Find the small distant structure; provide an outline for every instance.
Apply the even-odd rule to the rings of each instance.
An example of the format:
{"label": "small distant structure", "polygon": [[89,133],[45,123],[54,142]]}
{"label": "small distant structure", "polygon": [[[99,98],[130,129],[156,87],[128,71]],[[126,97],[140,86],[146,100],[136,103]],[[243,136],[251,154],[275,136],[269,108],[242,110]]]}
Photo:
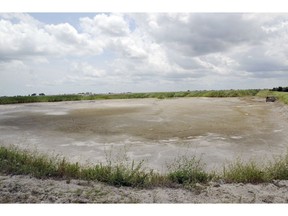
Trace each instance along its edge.
{"label": "small distant structure", "polygon": [[274,96],[267,96],[266,98],[266,102],[275,102],[276,101],[276,97]]}
{"label": "small distant structure", "polygon": [[93,93],[91,92],[85,92],[87,93],[82,92],[80,93],[78,93],[78,95],[85,96],[93,95]]}

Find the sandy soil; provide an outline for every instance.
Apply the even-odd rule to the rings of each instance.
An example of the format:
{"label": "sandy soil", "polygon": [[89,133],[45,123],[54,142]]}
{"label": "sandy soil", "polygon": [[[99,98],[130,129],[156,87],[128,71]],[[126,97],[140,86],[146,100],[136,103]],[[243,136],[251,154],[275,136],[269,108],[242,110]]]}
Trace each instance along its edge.
{"label": "sandy soil", "polygon": [[41,180],[25,176],[6,176],[0,175],[0,203],[288,203],[288,181],[275,181],[272,183],[254,185],[250,184],[223,184],[220,182],[212,182],[206,186],[198,184],[196,188],[190,190],[178,188],[165,188],[143,189],[136,189],[124,187],[119,188],[95,182],[91,182],[76,180],[71,180],[70,182],[57,180]]}

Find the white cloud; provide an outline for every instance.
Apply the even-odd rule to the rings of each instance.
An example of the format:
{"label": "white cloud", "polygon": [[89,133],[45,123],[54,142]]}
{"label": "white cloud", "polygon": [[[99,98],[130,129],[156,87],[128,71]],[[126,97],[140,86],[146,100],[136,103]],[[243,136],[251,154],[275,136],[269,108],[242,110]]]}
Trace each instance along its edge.
{"label": "white cloud", "polygon": [[106,74],[105,70],[96,68],[89,64],[85,62],[79,62],[81,63],[76,63],[72,64],[72,71],[75,72],[81,76],[86,77],[92,77],[97,78],[105,76]]}
{"label": "white cloud", "polygon": [[[105,44],[100,41],[92,40],[90,36],[86,34],[77,32],[77,31],[74,27],[67,23],[47,25],[39,22],[30,16],[9,15],[5,14],[0,21],[0,37],[2,38],[0,41],[0,50],[1,58],[22,58],[20,59],[29,58],[33,58],[37,56],[47,57],[51,56],[88,55],[96,55],[101,53]],[[8,16],[11,19],[2,19]]]}
{"label": "white cloud", "polygon": [[[191,85],[194,89],[203,86],[211,88],[232,88],[232,84],[237,88],[250,85],[253,89],[253,82],[258,79],[273,79],[273,86],[278,82],[283,84],[283,79],[287,79],[288,61],[288,14],[226,14],[200,13],[195,14],[187,13],[154,13],[120,14],[108,13],[97,14],[93,17],[79,17],[77,26],[66,22],[50,24],[40,21],[27,14],[15,14],[0,14],[0,60],[1,76],[5,76],[5,80],[13,80],[11,74],[15,74],[16,70],[28,73],[43,84],[68,85],[67,89],[72,89],[72,85],[91,86],[99,85],[104,88],[105,84],[116,88],[112,83],[118,83],[117,88],[121,90],[121,84],[129,92],[129,85],[133,90],[145,88],[139,86],[142,82],[149,88],[154,85],[155,89],[168,90],[187,88]],[[26,86],[31,84],[28,78],[25,78]]]}
{"label": "white cloud", "polygon": [[127,22],[121,14],[109,14],[111,15],[105,14],[97,14],[93,19],[86,17],[81,18],[80,20],[80,24],[83,30],[84,31],[91,34],[96,37],[105,35],[106,36],[116,37],[125,36],[129,34],[130,33],[129,26]]}
{"label": "white cloud", "polygon": [[17,73],[25,72],[29,71],[29,67],[21,61],[19,60],[12,60],[10,61],[0,61],[0,70],[2,74],[3,72],[3,76],[5,71],[10,71],[19,72]]}

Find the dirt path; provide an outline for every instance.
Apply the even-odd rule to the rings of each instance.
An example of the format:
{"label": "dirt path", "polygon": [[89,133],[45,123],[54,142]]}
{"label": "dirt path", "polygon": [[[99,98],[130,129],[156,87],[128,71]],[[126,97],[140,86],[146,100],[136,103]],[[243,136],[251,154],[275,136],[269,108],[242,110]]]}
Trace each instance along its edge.
{"label": "dirt path", "polygon": [[288,203],[288,181],[275,181],[272,183],[254,185],[250,184],[224,184],[212,182],[207,186],[199,185],[195,188],[190,190],[177,188],[136,189],[125,187],[118,188],[100,183],[75,180],[68,182],[64,180],[41,180],[25,176],[8,176],[0,175],[0,203]]}

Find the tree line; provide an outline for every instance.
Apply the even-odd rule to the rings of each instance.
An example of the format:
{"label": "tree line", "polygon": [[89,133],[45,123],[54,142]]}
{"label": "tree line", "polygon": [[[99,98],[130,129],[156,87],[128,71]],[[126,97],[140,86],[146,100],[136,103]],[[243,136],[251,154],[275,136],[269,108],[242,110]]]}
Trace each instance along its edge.
{"label": "tree line", "polygon": [[272,89],[270,90],[273,91],[284,92],[288,92],[288,87],[284,87],[278,86],[280,87],[275,87]]}

